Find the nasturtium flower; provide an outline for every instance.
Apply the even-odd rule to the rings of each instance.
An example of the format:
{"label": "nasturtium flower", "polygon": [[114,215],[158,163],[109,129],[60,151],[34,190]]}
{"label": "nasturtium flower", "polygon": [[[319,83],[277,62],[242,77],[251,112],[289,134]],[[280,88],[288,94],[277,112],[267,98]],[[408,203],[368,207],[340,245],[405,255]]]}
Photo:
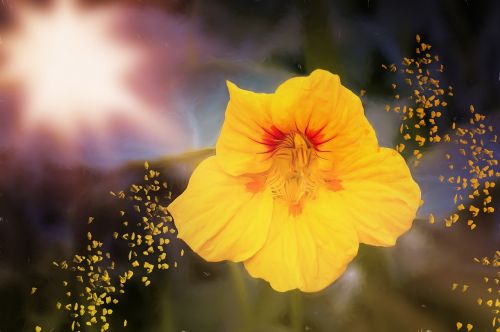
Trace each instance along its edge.
{"label": "nasturtium flower", "polygon": [[340,83],[339,77],[323,70],[316,70],[310,76],[292,78],[280,85],[274,94],[255,93],[238,88],[235,84],[227,82],[230,98],[221,132],[216,145],[216,154],[200,163],[193,173],[185,192],[175,199],[168,208],[174,219],[180,237],[205,260],[242,262],[251,276],[267,280],[276,291],[296,289],[309,292],[321,290],[337,279],[356,255],[360,243],[378,246],[393,246],[400,235],[406,232],[411,226],[420,202],[420,189],[413,179],[405,161],[396,150],[379,147],[374,130],[365,116],[360,99]]}

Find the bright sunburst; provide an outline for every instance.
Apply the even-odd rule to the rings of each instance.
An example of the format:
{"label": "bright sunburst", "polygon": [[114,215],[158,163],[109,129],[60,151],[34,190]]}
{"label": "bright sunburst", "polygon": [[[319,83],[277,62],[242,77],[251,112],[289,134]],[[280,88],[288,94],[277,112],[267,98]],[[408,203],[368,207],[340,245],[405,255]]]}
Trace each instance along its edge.
{"label": "bright sunburst", "polygon": [[142,55],[136,48],[119,41],[111,36],[111,26],[117,19],[108,11],[86,11],[77,7],[73,1],[60,0],[47,13],[28,8],[19,8],[17,18],[18,28],[5,38],[6,66],[2,70],[3,79],[16,83],[22,93],[22,124],[26,129],[41,126],[48,127],[66,135],[73,135],[84,127],[98,129],[108,122],[113,115],[133,119],[144,116],[145,106],[126,86],[126,77],[138,63]]}

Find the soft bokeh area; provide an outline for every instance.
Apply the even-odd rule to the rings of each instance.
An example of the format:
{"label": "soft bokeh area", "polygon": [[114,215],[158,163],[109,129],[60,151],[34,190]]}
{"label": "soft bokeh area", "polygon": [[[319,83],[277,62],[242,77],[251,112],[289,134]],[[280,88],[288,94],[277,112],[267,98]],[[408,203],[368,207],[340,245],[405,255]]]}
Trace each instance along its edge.
{"label": "soft bokeh area", "polygon": [[[285,79],[321,68],[340,74],[343,84],[362,97],[365,110],[382,146],[393,147],[400,141],[400,115],[385,110],[385,105],[394,101],[391,83],[403,83],[403,75],[382,70],[381,64],[397,64],[414,53],[416,33],[433,46],[432,52],[439,55],[445,71],[439,75],[442,86],[452,85],[454,93],[442,118],[445,123],[468,127],[470,103],[498,133],[500,119],[500,2],[493,0],[354,1],[300,0],[156,0],[130,1],[74,0],[34,1],[1,0],[0,13],[0,332],[34,331],[37,325],[44,331],[70,331],[72,319],[66,310],[57,310],[56,303],[68,297],[64,285],[70,274],[52,265],[86,251],[88,230],[114,256],[117,275],[128,269],[127,247],[112,237],[123,225],[118,211],[130,209],[130,202],[109,195],[143,181],[145,159],[160,174],[174,197],[183,191],[192,171],[201,160],[213,154],[228,98],[226,79],[252,91],[271,92]],[[147,288],[139,278],[129,281],[108,319],[111,331],[157,332],[262,331],[447,332],[472,326],[472,331],[494,331],[499,308],[499,268],[474,262],[474,258],[493,257],[500,244],[498,185],[490,190],[496,212],[479,216],[472,231],[465,219],[446,228],[443,218],[454,212],[453,189],[440,183],[437,177],[447,174],[446,145],[432,145],[424,152],[420,165],[411,171],[422,188],[424,203],[411,230],[392,248],[363,247],[340,280],[319,293],[275,292],[265,281],[252,279],[239,263],[206,263],[174,236],[165,248],[170,269],[152,272]],[[80,331],[99,331],[99,327],[82,327]],[[427,222],[430,212],[437,218],[434,224]],[[498,143],[489,145],[498,157]],[[96,218],[92,225],[87,222],[89,216]]]}

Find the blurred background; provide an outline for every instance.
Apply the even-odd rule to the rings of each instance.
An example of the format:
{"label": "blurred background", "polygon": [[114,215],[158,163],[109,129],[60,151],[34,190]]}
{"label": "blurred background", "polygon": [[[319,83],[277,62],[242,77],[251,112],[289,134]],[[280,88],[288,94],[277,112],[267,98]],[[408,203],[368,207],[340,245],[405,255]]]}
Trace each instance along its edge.
{"label": "blurred background", "polygon": [[[88,216],[96,217],[91,231],[105,243],[112,243],[112,234],[121,225],[116,213],[123,208],[108,192],[119,191],[142,179],[144,159],[160,172],[175,197],[185,188],[190,174],[199,161],[213,153],[228,98],[225,83],[227,79],[246,89],[270,93],[285,79],[321,68],[340,74],[343,84],[356,93],[365,90],[364,102],[366,114],[376,129],[381,146],[396,145],[400,118],[383,107],[394,99],[390,84],[403,78],[383,71],[380,64],[400,63],[403,57],[414,53],[416,33],[433,46],[433,54],[439,54],[446,71],[439,78],[444,86],[454,86],[454,98],[450,100],[445,119],[462,123],[468,121],[468,104],[473,104],[497,129],[500,124],[500,2],[493,0],[352,1],[302,0],[134,0],[28,1],[0,0],[0,332],[33,331],[35,325],[43,326],[43,331],[69,331],[68,313],[55,310],[56,298],[62,296],[62,273],[51,265],[85,250]],[[178,240],[168,246],[179,267],[154,273],[150,287],[142,287],[140,281],[131,283],[113,311],[111,331],[457,331],[456,322],[471,323],[475,331],[493,331],[494,306],[476,305],[477,297],[498,299],[498,283],[490,294],[483,277],[499,277],[499,269],[475,263],[473,257],[494,256],[500,242],[498,213],[482,217],[473,231],[463,222],[446,229],[441,221],[431,225],[426,221],[429,211],[441,217],[453,212],[453,195],[436,180],[446,166],[432,148],[414,173],[426,201],[412,230],[401,238],[393,249],[362,246],[359,254],[343,277],[324,291],[314,294],[276,293],[264,281],[251,279],[240,266],[225,263],[207,264]],[[124,248],[110,248],[119,257]],[[128,264],[126,259],[117,259],[117,264]],[[452,292],[452,283],[461,285]],[[177,257],[182,248],[187,254]],[[470,288],[462,293],[463,283]],[[30,296],[33,286],[39,290]]]}

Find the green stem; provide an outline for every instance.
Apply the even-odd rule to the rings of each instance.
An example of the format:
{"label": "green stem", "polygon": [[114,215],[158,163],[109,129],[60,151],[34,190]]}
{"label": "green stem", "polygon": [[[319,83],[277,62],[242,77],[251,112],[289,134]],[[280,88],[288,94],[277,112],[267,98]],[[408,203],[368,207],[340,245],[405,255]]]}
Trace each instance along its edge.
{"label": "green stem", "polygon": [[244,321],[247,328],[251,322],[251,310],[248,299],[248,295],[247,291],[241,270],[239,264],[231,262],[228,262],[228,266],[230,274],[234,288],[239,304],[242,316]]}
{"label": "green stem", "polygon": [[298,291],[293,291],[290,295],[290,305],[291,327],[291,331],[295,332],[299,332],[303,331],[304,322],[303,311],[303,305],[302,292]]}
{"label": "green stem", "polygon": [[174,316],[172,310],[171,294],[170,290],[170,286],[168,284],[161,287],[160,307],[161,315],[159,321],[160,330],[166,332],[172,332],[176,331],[174,321]]}
{"label": "green stem", "polygon": [[306,72],[310,72],[315,69],[320,68],[329,70],[342,76],[342,67],[339,61],[339,57],[335,45],[335,39],[332,33],[331,21],[329,3],[327,0],[316,0],[312,1],[296,0],[295,2],[300,14],[302,30],[302,38],[304,50]]}

